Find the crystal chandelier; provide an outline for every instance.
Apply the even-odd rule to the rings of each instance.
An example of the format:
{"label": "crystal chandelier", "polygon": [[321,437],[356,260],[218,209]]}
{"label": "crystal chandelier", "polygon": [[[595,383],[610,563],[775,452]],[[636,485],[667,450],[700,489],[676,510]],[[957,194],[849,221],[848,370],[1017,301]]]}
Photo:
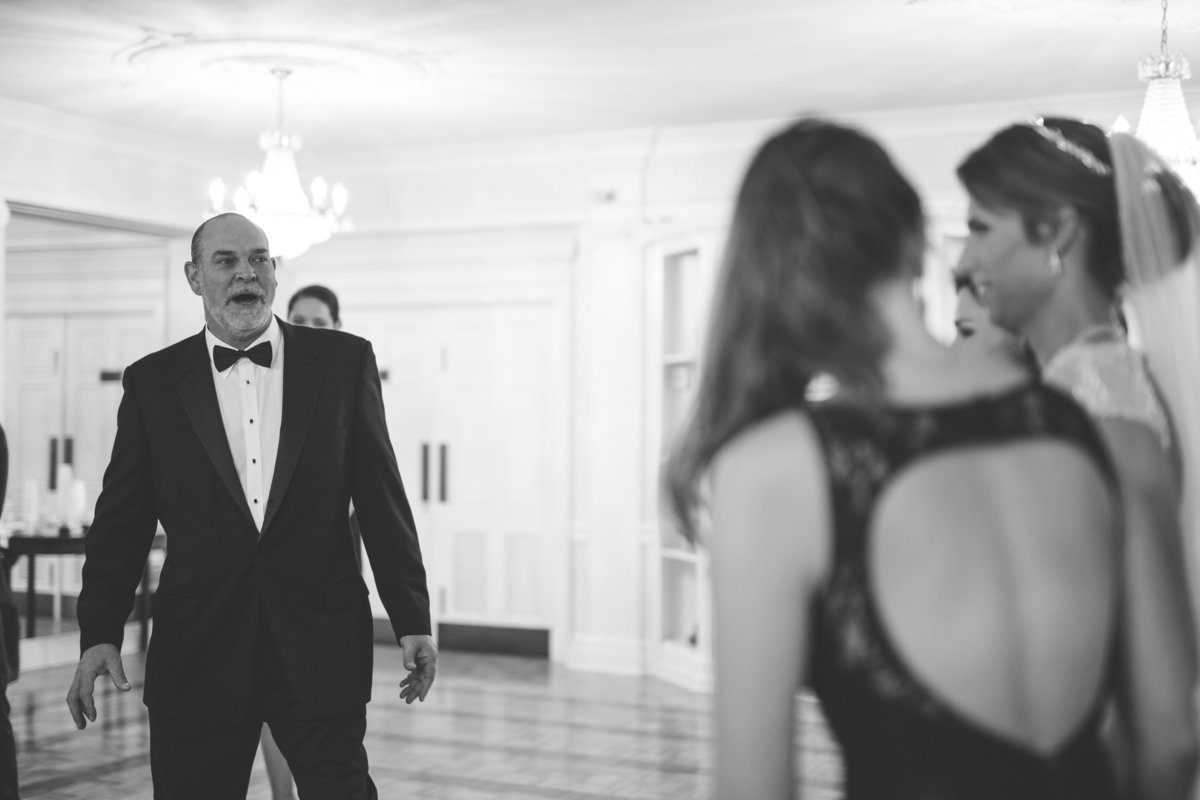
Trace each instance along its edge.
{"label": "crystal chandelier", "polygon": [[1139,78],[1148,84],[1135,134],[1157,152],[1181,175],[1193,190],[1200,190],[1200,143],[1186,107],[1181,81],[1191,77],[1190,65],[1184,54],[1168,50],[1167,0],[1162,0],[1162,13],[1160,51],[1140,60],[1138,70]]}
{"label": "crystal chandelier", "polygon": [[292,71],[284,68],[273,68],[270,73],[278,79],[278,124],[275,130],[262,134],[259,145],[265,154],[263,169],[250,172],[244,185],[234,190],[231,209],[224,208],[225,184],[219,177],[209,185],[209,217],[230,210],[243,214],[265,230],[274,256],[287,259],[297,257],[314,245],[328,240],[334,232],[349,230],[349,221],[345,215],[349,195],[342,183],[337,183],[330,189],[324,178],[318,177],[311,182],[311,196],[304,194],[294,154],[302,148],[299,136],[286,130],[284,123],[284,82]]}

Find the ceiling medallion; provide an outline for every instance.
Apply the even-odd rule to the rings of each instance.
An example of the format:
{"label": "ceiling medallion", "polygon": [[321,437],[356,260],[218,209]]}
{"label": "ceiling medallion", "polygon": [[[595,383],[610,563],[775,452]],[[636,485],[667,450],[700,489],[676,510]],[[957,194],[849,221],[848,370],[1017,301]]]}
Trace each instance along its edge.
{"label": "ceiling medallion", "polygon": [[235,79],[263,76],[269,69],[282,68],[294,73],[318,76],[352,73],[355,77],[391,82],[399,80],[422,80],[437,76],[448,52],[392,49],[368,43],[327,40],[315,37],[174,33],[143,27],[145,38],[113,54],[114,60],[148,76],[169,79],[185,76],[195,76],[200,69],[219,72]]}

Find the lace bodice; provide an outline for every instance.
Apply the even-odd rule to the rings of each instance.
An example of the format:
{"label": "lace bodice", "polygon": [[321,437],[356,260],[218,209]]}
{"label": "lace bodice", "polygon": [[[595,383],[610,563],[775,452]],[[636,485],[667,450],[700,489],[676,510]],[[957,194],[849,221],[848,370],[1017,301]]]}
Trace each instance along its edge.
{"label": "lace bodice", "polygon": [[1083,449],[1113,481],[1106,454],[1087,415],[1058,390],[1031,383],[1001,396],[939,407],[866,409],[832,402],[815,406],[811,413],[823,449],[830,480],[834,528],[833,564],[813,611],[814,640],[810,679],[844,755],[846,800],[1111,800],[1115,795],[1107,761],[1098,738],[1100,697],[1091,716],[1053,756],[1046,757],[983,729],[955,712],[910,671],[887,634],[867,577],[870,524],[877,500],[896,475],[915,461],[952,448],[996,444],[1033,437],[1059,439]]}
{"label": "lace bodice", "polygon": [[1123,340],[1093,340],[1073,343],[1060,350],[1045,366],[1043,376],[1045,381],[1068,392],[1096,419],[1112,418],[1140,423],[1149,427],[1166,450],[1172,449],[1171,434],[1167,414],[1157,392],[1143,356]]}

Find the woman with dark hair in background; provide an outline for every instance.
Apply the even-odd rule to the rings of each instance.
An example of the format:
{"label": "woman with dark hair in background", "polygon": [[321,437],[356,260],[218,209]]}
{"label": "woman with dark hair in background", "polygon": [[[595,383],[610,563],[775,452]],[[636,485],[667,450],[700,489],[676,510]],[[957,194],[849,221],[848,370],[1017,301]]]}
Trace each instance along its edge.
{"label": "woman with dark hair in background", "polygon": [[[1176,175],[1142,143],[1126,133],[1107,137],[1099,127],[1075,120],[1059,118],[1008,126],[969,155],[957,171],[970,196],[969,237],[959,268],[971,274],[995,323],[1029,341],[1042,365],[1044,380],[1071,393],[1093,416],[1112,456],[1119,480],[1126,534],[1121,674],[1132,677],[1115,708],[1115,750],[1129,797],[1166,798],[1187,797],[1196,776],[1196,718],[1192,698],[1197,672],[1193,615],[1188,596],[1184,531],[1200,532],[1194,521],[1181,516],[1181,489],[1197,482],[1200,390],[1195,382],[1200,366],[1200,317],[1194,265],[1188,263],[1199,230],[1194,200]],[[1128,343],[1120,305],[1126,288],[1150,363]],[[1191,467],[1191,479],[1183,481],[1183,464]]]}
{"label": "woman with dark hair in background", "polygon": [[313,284],[297,290],[290,299],[288,305],[288,322],[298,325],[316,328],[340,329],[339,303],[336,294],[325,286]]}
{"label": "woman with dark hair in background", "polygon": [[[739,193],[717,291],[698,403],[667,470],[677,516],[692,531],[703,486],[710,512],[715,634],[716,794],[722,800],[773,800],[794,797],[794,693],[812,686],[843,752],[846,799],[994,800],[1068,798],[1107,800],[1117,795],[1100,735],[1101,712],[1116,692],[1144,677],[1136,652],[1116,663],[1121,537],[1112,470],[1090,419],[1071,399],[1030,379],[1028,371],[1003,354],[948,349],[929,336],[911,289],[922,268],[924,221],[918,195],[878,144],[860,132],[819,120],[804,120],[771,137],[753,158]],[[828,401],[807,402],[806,390],[817,376],[832,376],[839,388]],[[1158,635],[1175,638],[1182,632],[1166,625]]]}

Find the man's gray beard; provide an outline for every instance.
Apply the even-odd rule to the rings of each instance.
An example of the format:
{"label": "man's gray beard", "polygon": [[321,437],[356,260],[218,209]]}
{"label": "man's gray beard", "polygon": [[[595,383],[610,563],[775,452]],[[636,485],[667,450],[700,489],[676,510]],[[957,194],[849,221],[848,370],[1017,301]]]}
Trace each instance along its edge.
{"label": "man's gray beard", "polygon": [[214,307],[205,299],[205,305],[211,317],[220,323],[224,328],[233,333],[243,335],[247,335],[263,328],[270,322],[271,308],[265,302],[253,310],[248,308],[243,310],[234,305],[224,304]]}

